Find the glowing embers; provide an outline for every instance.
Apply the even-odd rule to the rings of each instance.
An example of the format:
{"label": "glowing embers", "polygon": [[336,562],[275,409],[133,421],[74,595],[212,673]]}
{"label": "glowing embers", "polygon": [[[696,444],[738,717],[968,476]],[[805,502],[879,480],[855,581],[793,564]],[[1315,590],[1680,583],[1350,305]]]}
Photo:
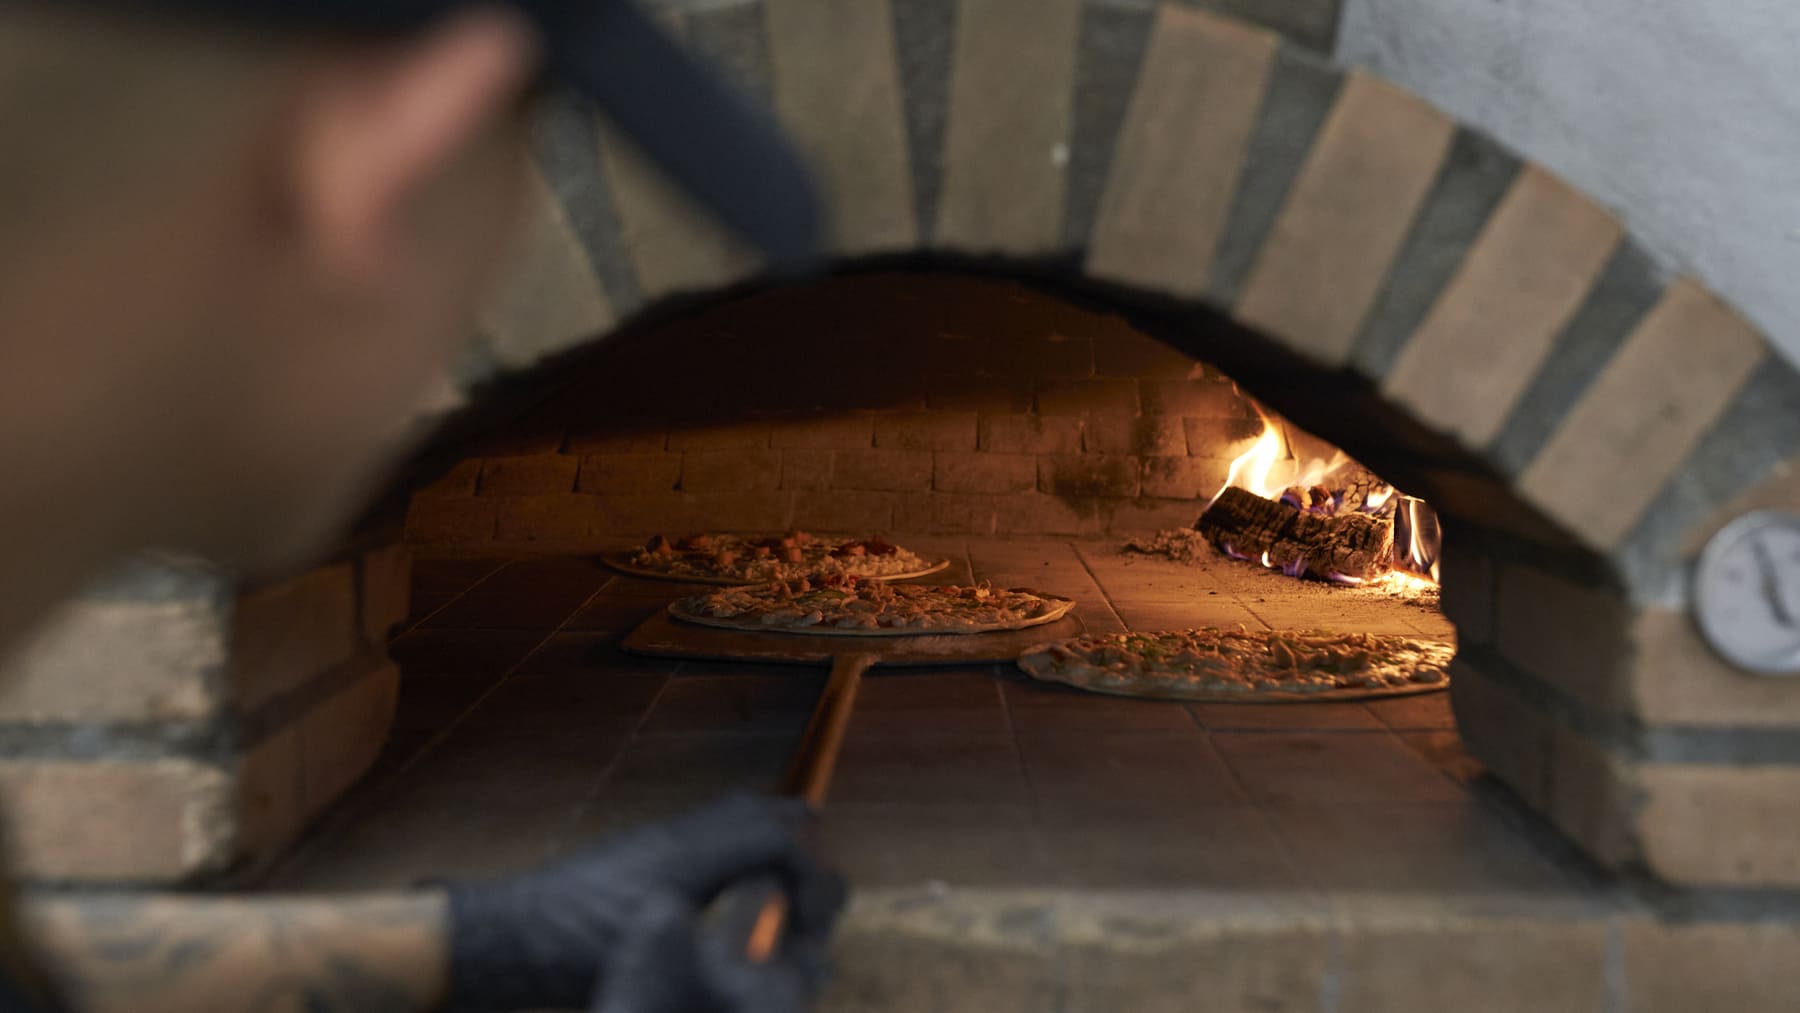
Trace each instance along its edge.
{"label": "glowing embers", "polygon": [[1435,584],[1440,535],[1435,514],[1422,500],[1401,493],[1341,453],[1302,465],[1291,451],[1282,423],[1258,409],[1264,428],[1248,449],[1231,462],[1226,480],[1195,527],[1219,550],[1232,558],[1255,562],[1291,577],[1303,577],[1350,585],[1407,580]]}

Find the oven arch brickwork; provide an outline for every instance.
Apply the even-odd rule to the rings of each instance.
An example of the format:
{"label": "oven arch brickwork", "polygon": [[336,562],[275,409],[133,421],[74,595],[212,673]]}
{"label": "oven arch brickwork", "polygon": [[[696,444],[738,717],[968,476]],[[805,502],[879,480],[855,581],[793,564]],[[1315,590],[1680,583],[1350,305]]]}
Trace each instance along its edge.
{"label": "oven arch brickwork", "polygon": [[[1764,834],[1738,854],[1693,847],[1722,822],[1764,819],[1769,786],[1800,775],[1800,685],[1752,679],[1716,660],[1685,619],[1686,568],[1706,536],[1752,502],[1792,505],[1800,456],[1800,380],[1747,322],[1693,280],[1664,273],[1602,207],[1395,86],[1319,58],[1312,43],[1202,5],[1003,0],[837,6],[797,0],[669,7],[670,22],[770,105],[816,163],[833,215],[832,252],[845,266],[875,258],[971,264],[1165,311],[1200,304],[1233,317],[1297,367],[1332,376],[1375,417],[1391,420],[1399,454],[1383,469],[1452,517],[1445,602],[1466,643],[1457,709],[1470,745],[1513,789],[1601,859],[1692,886],[1800,885],[1800,839]],[[761,282],[755,258],[716,232],[583,109],[563,102],[548,109],[537,143],[538,206],[523,270],[484,320],[482,361],[510,373],[682,299]],[[1283,411],[1253,376],[1231,371]]]}

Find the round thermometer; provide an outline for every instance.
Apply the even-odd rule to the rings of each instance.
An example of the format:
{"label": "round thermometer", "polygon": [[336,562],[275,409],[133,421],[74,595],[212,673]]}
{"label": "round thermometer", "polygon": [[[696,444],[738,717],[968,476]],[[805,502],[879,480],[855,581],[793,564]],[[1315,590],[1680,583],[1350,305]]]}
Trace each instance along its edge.
{"label": "round thermometer", "polygon": [[1695,577],[1695,607],[1700,628],[1712,648],[1736,666],[1755,673],[1774,676],[1800,676],[1800,516],[1762,510],[1735,519],[1714,536],[1702,551]]}

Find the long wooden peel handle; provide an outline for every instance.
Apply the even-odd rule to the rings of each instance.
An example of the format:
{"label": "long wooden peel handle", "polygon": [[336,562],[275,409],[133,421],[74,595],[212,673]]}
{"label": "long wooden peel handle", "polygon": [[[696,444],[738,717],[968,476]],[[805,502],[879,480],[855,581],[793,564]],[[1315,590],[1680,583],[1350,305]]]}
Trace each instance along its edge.
{"label": "long wooden peel handle", "polygon": [[[813,712],[779,790],[783,794],[802,798],[815,810],[823,807],[863,673],[878,659],[874,654],[848,654],[835,657],[827,684]],[[744,952],[754,961],[765,962],[776,953],[788,914],[787,895],[776,885],[764,899],[748,936]]]}

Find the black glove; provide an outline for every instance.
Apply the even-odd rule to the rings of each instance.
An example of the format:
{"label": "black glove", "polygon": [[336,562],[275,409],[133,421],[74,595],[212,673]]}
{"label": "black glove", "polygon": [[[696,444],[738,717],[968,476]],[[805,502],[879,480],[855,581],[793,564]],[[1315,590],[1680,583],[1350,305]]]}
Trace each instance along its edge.
{"label": "black glove", "polygon": [[[842,880],[819,864],[806,843],[814,822],[804,802],[738,796],[716,803],[668,823],[644,827],[609,838],[589,852],[517,878],[489,884],[449,886],[452,1010],[583,1009],[598,995],[606,1002],[615,1001],[601,971],[638,983],[624,986],[619,1002],[638,1001],[628,990],[647,988],[641,970],[659,962],[686,961],[718,980],[704,987],[728,996],[741,986],[741,965],[724,959],[723,943],[702,942],[692,927],[699,913],[727,888],[746,880],[772,878],[788,894],[790,913],[783,957],[753,975],[763,985],[792,976],[803,995],[815,985],[830,927],[845,898]],[[759,1006],[717,1005],[703,1009],[760,1011]]]}
{"label": "black glove", "polygon": [[650,897],[642,907],[634,936],[602,966],[600,992],[592,1007],[593,1013],[805,1013],[820,981],[818,955],[795,951],[792,944],[764,964],[753,961],[744,953],[744,935],[700,928],[696,913],[669,894]]}

